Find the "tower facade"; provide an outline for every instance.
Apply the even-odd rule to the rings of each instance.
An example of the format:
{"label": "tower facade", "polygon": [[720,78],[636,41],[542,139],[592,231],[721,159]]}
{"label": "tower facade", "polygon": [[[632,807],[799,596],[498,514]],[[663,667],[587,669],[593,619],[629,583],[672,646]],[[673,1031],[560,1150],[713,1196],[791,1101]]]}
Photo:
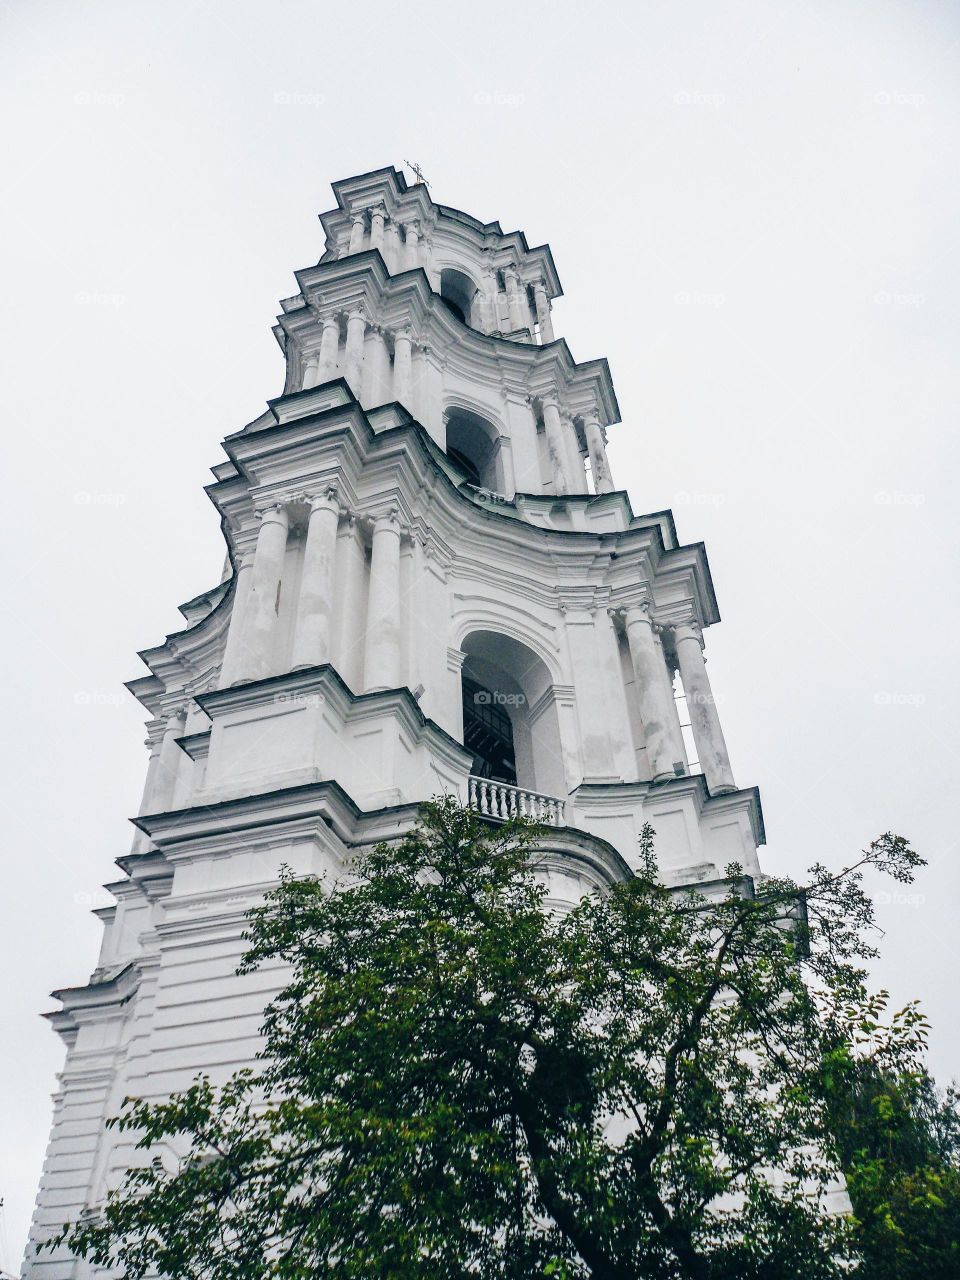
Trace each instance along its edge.
{"label": "tower facade", "polygon": [[[670,511],[636,515],[611,475],[605,439],[620,413],[606,361],[577,363],[553,327],[552,304],[562,293],[550,249],[435,202],[390,167],[333,184],[337,207],[320,216],[327,242],[319,264],[301,271],[274,330],[287,364],[284,389],[261,416],[227,439],[207,492],[221,516],[230,560],[222,583],[181,607],[187,626],[141,655],[150,673],[127,686],[149,712],[147,778],[131,851],[119,860],[98,965],[86,986],[59,991],[51,1020],[68,1047],[34,1223],[34,1239],[100,1203],[132,1158],[129,1137],[103,1127],[128,1095],[158,1100],[205,1071],[218,1081],[254,1059],[263,1005],[283,983],[277,970],[237,977],[246,914],[276,882],[281,863],[303,874],[340,873],[360,849],[412,826],[420,801],[451,792],[493,819],[521,811],[542,819],[550,898],[559,905],[631,874],[643,823],[653,824],[661,873],[670,884],[710,886],[733,860],[755,875],[764,831],[757,792],[736,788],[704,662],[703,633],[719,616],[704,548],[680,544]],[[80,1263],[29,1252],[31,1276],[73,1277]]]}

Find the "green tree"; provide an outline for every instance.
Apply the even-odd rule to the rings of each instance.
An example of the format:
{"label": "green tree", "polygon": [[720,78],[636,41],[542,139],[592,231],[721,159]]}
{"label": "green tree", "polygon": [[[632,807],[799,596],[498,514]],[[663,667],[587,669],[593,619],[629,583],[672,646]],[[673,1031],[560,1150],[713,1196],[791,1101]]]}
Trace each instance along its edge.
{"label": "green tree", "polygon": [[960,1274],[960,1112],[956,1090],[939,1091],[925,1069],[891,1075],[869,1057],[851,1063],[847,1085],[840,1091],[836,1121],[843,1169],[854,1212],[854,1233],[863,1261],[863,1280],[910,1280],[921,1275],[927,1280],[955,1280]]}
{"label": "green tree", "polygon": [[289,966],[289,982],[266,1011],[263,1065],[217,1089],[205,1078],[159,1106],[129,1099],[116,1125],[136,1132],[144,1160],[96,1215],[68,1227],[59,1239],[79,1254],[138,1278],[153,1270],[183,1280],[338,1277],[488,1278],[770,1280],[840,1278],[859,1248],[852,1222],[825,1203],[843,1161],[837,1118],[856,1063],[866,1059],[893,1076],[916,1068],[925,1023],[912,1005],[884,1020],[884,998],[868,997],[863,962],[871,956],[872,908],[861,881],[867,867],[908,882],[920,860],[903,838],[884,834],[843,874],[815,867],[804,890],[785,880],[753,881],[734,866],[714,900],[670,891],[657,880],[652,830],[642,834],[640,872],[564,914],[547,910],[537,848],[544,832],[521,819],[494,826],[448,799],[424,805],[419,825],[402,839],[361,855],[352,878],[335,883],[287,876],[252,918],[243,972],[279,960]]}

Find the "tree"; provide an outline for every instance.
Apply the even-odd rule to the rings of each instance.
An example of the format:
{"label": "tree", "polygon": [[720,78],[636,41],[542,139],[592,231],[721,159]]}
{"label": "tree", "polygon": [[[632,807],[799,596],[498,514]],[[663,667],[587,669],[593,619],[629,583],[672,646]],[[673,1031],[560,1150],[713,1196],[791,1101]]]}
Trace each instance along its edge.
{"label": "tree", "polygon": [[854,1212],[854,1233],[863,1261],[863,1280],[909,1280],[922,1275],[927,1280],[954,1280],[960,1273],[960,1111],[957,1092],[952,1088],[940,1092],[925,1069],[891,1075],[869,1058],[854,1063],[849,1084],[839,1097],[837,1125],[842,1163]]}
{"label": "tree", "polygon": [[403,838],[361,855],[349,881],[284,878],[252,918],[242,973],[276,960],[289,966],[289,982],[265,1012],[263,1065],[217,1089],[205,1077],[161,1105],[128,1100],[116,1125],[136,1132],[144,1159],[97,1215],[66,1228],[59,1240],[93,1261],[139,1278],[152,1270],[185,1280],[330,1277],[504,1278],[757,1280],[830,1280],[860,1256],[853,1221],[827,1203],[844,1161],[837,1118],[860,1061],[898,1077],[917,1066],[926,1028],[914,1005],[885,1019],[885,998],[868,996],[863,961],[871,956],[872,908],[861,883],[867,867],[908,882],[920,860],[904,839],[886,833],[840,875],[815,866],[804,891],[785,879],[755,883],[734,865],[717,900],[669,891],[658,881],[651,829],[643,831],[639,873],[563,914],[547,910],[537,846],[544,832],[521,818],[495,826],[445,798],[423,806],[419,825]]}

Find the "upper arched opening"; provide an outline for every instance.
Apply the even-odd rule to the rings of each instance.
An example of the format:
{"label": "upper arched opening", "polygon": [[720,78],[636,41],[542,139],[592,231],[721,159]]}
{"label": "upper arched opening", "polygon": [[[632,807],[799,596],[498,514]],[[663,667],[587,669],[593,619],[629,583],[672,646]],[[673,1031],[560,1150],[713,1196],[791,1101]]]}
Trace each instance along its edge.
{"label": "upper arched opening", "polygon": [[477,287],[468,275],[454,268],[444,268],[440,275],[440,296],[447,308],[464,324],[472,325],[474,303],[477,293]]}
{"label": "upper arched opening", "polygon": [[503,467],[500,452],[500,433],[494,424],[477,413],[464,409],[454,408],[449,411],[446,418],[446,452],[470,484],[499,493],[504,491]]}

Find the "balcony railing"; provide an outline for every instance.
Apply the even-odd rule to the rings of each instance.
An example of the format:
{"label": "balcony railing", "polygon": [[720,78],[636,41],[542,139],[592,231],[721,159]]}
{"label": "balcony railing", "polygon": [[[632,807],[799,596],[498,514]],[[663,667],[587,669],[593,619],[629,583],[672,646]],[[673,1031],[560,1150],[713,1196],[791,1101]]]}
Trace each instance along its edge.
{"label": "balcony railing", "polygon": [[564,824],[564,811],[565,803],[562,799],[504,783],[471,775],[468,781],[469,805],[483,816],[498,820],[505,820],[516,815],[522,815],[547,825],[560,826]]}

